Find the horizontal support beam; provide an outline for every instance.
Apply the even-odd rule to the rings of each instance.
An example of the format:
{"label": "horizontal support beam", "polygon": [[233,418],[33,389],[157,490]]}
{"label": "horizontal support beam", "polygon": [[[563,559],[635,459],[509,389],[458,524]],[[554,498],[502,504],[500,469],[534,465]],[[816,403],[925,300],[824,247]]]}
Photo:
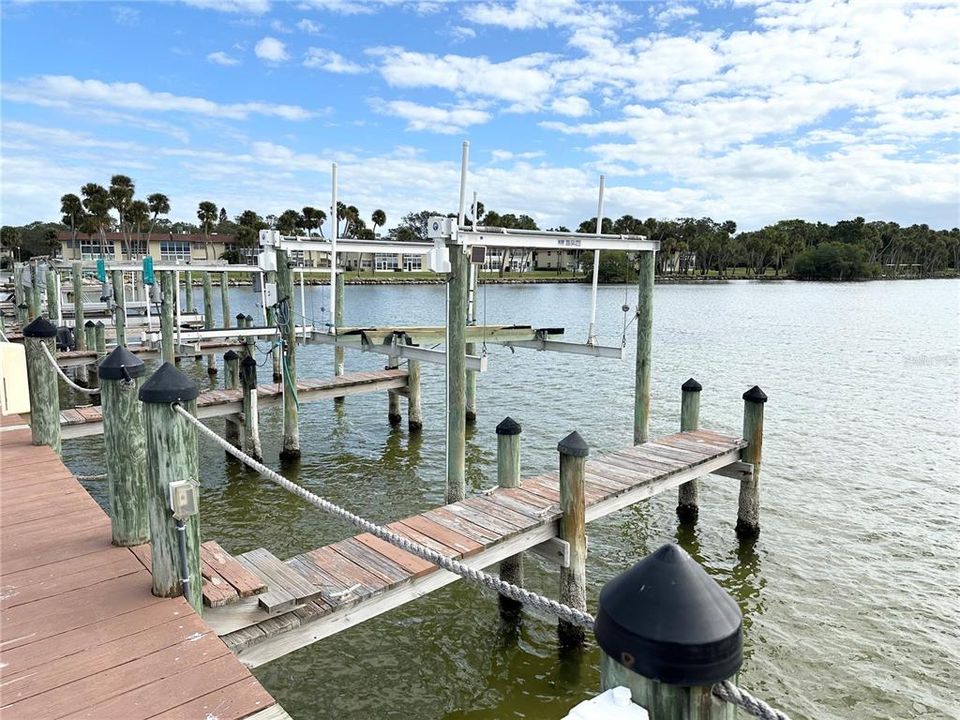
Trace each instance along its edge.
{"label": "horizontal support beam", "polygon": [[[221,328],[205,330],[187,330],[181,329],[176,335],[181,342],[201,342],[205,340],[210,340],[249,337],[274,337],[279,334],[276,327],[246,327],[244,328]],[[159,342],[162,338],[158,331],[141,333],[141,341],[146,342]],[[308,334],[314,332],[314,326],[296,326],[296,334],[302,334],[305,330]]]}
{"label": "horizontal support beam", "polygon": [[[364,343],[354,339],[359,336],[348,336],[350,340],[344,341],[343,336],[328,334],[314,331],[308,338],[308,343],[316,343],[329,345],[340,346],[364,352],[373,352],[393,358],[415,359],[426,363],[444,365],[446,361],[446,352],[442,350],[431,349],[398,343],[392,344],[378,344]],[[488,369],[487,356],[466,355],[466,365],[467,369],[479,372],[484,372]]]}
{"label": "horizontal support beam", "polygon": [[529,341],[511,341],[501,342],[504,346],[570,354],[575,354],[606,358],[623,359],[623,347],[617,347],[544,340],[531,340]]}
{"label": "horizontal support beam", "polygon": [[[347,253],[379,253],[413,255],[425,255],[434,249],[434,244],[427,242],[407,242],[383,240],[372,240],[338,239],[336,243],[336,250],[338,254]],[[319,239],[314,237],[292,236],[281,236],[279,240],[270,238],[270,233],[262,233],[261,238],[262,247],[273,247],[289,251],[306,251],[326,253],[332,253],[333,245],[329,239]]]}
{"label": "horizontal support beam", "polygon": [[753,476],[754,467],[753,464],[740,461],[736,461],[726,466],[717,469],[711,472],[711,474],[727,477],[740,480]]}
{"label": "horizontal support beam", "polygon": [[659,251],[660,243],[639,235],[599,235],[583,233],[540,231],[527,231],[488,227],[479,227],[475,229],[461,229],[456,232],[456,242],[465,246],[478,245],[492,247],[507,247],[536,249],[585,250]]}
{"label": "horizontal support beam", "polygon": [[[344,342],[354,342],[359,345],[364,341],[364,337],[371,342],[380,343],[391,340],[393,336],[404,336],[410,344],[421,345],[445,342],[447,329],[443,326],[399,326],[395,327],[337,327],[336,332],[338,338],[342,338]],[[536,328],[524,325],[466,325],[465,330],[466,342],[485,342],[493,344],[500,344],[506,341],[532,340],[537,337],[558,338],[563,337],[564,328]]]}
{"label": "horizontal support beam", "polygon": [[550,539],[545,542],[530,548],[530,551],[535,553],[553,562],[558,563],[560,567],[567,568],[570,566],[570,547],[569,542],[556,537]]}

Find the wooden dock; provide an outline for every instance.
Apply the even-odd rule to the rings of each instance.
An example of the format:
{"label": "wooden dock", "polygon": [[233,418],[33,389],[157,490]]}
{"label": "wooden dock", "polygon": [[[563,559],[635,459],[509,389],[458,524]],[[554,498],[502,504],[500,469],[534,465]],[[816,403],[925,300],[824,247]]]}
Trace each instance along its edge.
{"label": "wooden dock", "polygon": [[[402,392],[407,388],[408,372],[404,369],[386,369],[379,371],[347,373],[337,377],[322,379],[301,379],[297,380],[298,398],[301,403],[318,401],[354,395],[390,391]],[[62,439],[85,437],[103,433],[102,409],[98,406],[90,406],[60,411]],[[202,419],[235,415],[242,412],[242,390],[219,389],[201,393],[197,400],[197,417]],[[282,404],[283,388],[281,383],[258,384],[258,406],[261,409]]]}
{"label": "wooden dock", "polygon": [[0,424],[0,521],[2,536],[0,563],[0,715],[6,720],[105,718],[144,719],[290,720],[283,710],[183,598],[163,599],[151,595],[151,577],[133,549],[112,546],[110,520],[49,447],[31,445],[30,430],[19,416],[5,416]]}
{"label": "wooden dock", "polygon": [[[245,665],[253,668],[355,625],[455,581],[460,578],[367,533],[289,558],[284,565],[302,580],[296,587],[282,584],[294,598],[295,608],[276,612],[254,596],[210,611],[204,617]],[[522,551],[534,548],[556,550],[560,512],[558,474],[551,473],[524,480],[520,488],[496,490],[388,524],[393,531],[474,567],[484,568]],[[747,444],[740,438],[705,430],[680,433],[589,460],[586,466],[586,521],[594,520],[710,473],[739,477],[751,469],[740,461],[740,452]]]}

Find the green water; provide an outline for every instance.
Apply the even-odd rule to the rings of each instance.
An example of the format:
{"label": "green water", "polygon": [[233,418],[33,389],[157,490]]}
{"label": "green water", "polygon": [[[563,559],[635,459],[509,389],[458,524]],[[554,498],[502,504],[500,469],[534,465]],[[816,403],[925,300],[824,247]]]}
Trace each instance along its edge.
{"label": "green water", "polygon": [[[678,427],[680,384],[691,375],[703,384],[701,425],[739,433],[743,391],[757,383],[767,392],[762,533],[756,544],[742,545],[735,539],[736,482],[712,477],[703,488],[700,523],[692,533],[678,530],[673,492],[590,525],[589,605],[592,610],[603,583],[664,542],[679,541],[738,600],[745,616],[745,662],[738,682],[799,719],[958,718],[960,669],[958,538],[960,443],[958,349],[960,345],[960,284],[955,280],[850,284],[744,283],[656,287],[652,434],[672,433]],[[599,654],[592,640],[580,656],[560,658],[553,623],[528,614],[518,629],[501,624],[494,598],[460,582],[256,670],[256,675],[294,718],[558,718],[597,690]],[[537,474],[556,467],[556,441],[576,428],[598,453],[631,444],[634,327],[627,327],[627,358],[620,361],[489,347],[490,369],[478,382],[479,420],[467,438],[467,483],[473,492],[495,484],[495,425],[508,413],[523,425],[523,474]],[[286,474],[316,492],[375,520],[388,521],[443,504],[443,368],[423,366],[424,434],[418,439],[388,427],[386,397],[368,396],[302,406],[302,462]],[[203,534],[235,553],[262,546],[282,557],[348,537],[353,531],[223,460],[223,453],[201,444]],[[477,297],[481,321],[567,327],[568,340],[584,340],[589,319],[589,288],[575,285],[492,286]],[[440,324],[445,314],[442,286],[357,286],[346,288],[347,324]],[[602,342],[619,345],[623,332],[624,287],[600,290],[598,321]],[[65,442],[65,461],[78,472],[101,472],[99,438]],[[332,348],[312,345],[299,353],[301,376],[332,375]],[[526,564],[529,587],[556,597],[558,571],[533,556]],[[261,420],[266,462],[277,467],[281,413],[271,408]],[[348,371],[383,367],[383,357],[347,352]],[[325,291],[307,288],[307,314],[324,322]],[[231,308],[257,314],[253,293],[245,287],[234,291]],[[182,367],[206,384],[205,365],[187,361]],[[90,487],[102,503],[106,493],[102,483]]]}

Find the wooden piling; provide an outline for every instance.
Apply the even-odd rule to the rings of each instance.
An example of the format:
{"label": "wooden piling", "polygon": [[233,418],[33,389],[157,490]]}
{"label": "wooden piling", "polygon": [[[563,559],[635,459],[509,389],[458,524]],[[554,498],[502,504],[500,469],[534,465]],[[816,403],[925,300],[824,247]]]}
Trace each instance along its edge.
{"label": "wooden piling", "polygon": [[[226,352],[223,357],[224,365],[224,388],[228,390],[234,390],[238,388],[240,384],[239,376],[240,372],[240,355],[232,349]],[[235,447],[239,448],[242,447],[240,440],[240,429],[236,417],[229,416],[225,418],[224,437],[229,442]]]}
{"label": "wooden piling", "polygon": [[762,456],[764,406],[768,399],[766,395],[757,385],[744,393],[743,438],[750,444],[741,451],[741,461],[753,464],[753,472],[741,479],[736,530],[739,538],[756,538],[760,532],[760,479]]}
{"label": "wooden piling", "polygon": [[447,376],[447,444],[446,503],[453,503],[465,498],[465,451],[466,409],[465,394],[466,372],[466,353],[465,330],[469,261],[461,245],[450,244],[448,248],[451,268],[447,289],[447,339],[446,354]]}
{"label": "wooden piling", "polygon": [[106,354],[105,324],[101,321],[97,321],[95,324],[95,348],[98,355],[98,361],[103,358]]}
{"label": "wooden piling", "polygon": [[123,271],[115,269],[111,271],[111,275],[114,305],[114,318],[116,337],[116,344],[120,346],[126,346],[126,302],[124,284]]}
{"label": "wooden piling", "polygon": [[31,322],[40,316],[40,311],[39,294],[37,284],[37,271],[35,262],[30,262],[28,265],[31,280],[29,285],[24,284],[24,290],[27,307],[27,321]]}
{"label": "wooden piling", "polygon": [[277,249],[277,293],[281,303],[285,303],[286,311],[281,319],[284,394],[283,395],[283,438],[280,459],[285,460],[300,458],[299,421],[297,390],[296,344],[295,316],[293,310],[293,277],[288,254],[285,250]]}
{"label": "wooden piling", "polygon": [[[590,448],[576,430],[558,443],[560,457],[559,468],[560,503],[561,515],[559,523],[559,537],[570,545],[570,567],[562,567],[560,571],[560,584],[559,601],[576,609],[586,611],[586,584],[585,577],[586,555],[585,504],[585,466]],[[558,620],[558,636],[562,647],[572,647],[582,645],[585,636],[583,628],[564,620]]]}
{"label": "wooden piling", "polygon": [[[192,272],[188,270],[183,273],[184,279],[184,300],[183,311],[188,314],[194,313],[195,310],[193,294],[193,287]],[[176,290],[179,294],[179,289]]]}
{"label": "wooden piling", "polygon": [[230,316],[229,288],[228,273],[223,271],[220,275],[220,290],[222,311],[223,325],[224,328],[229,328],[231,324]]}
{"label": "wooden piling", "polygon": [[[183,593],[176,522],[171,511],[169,487],[172,482],[187,480],[195,484],[199,494],[197,436],[195,427],[175,412],[170,404],[178,403],[191,413],[196,414],[196,399],[199,393],[197,384],[169,363],[164,363],[140,388],[139,397],[142,402],[146,439],[146,467],[152,566],[153,595],[161,597],[173,597]],[[202,579],[200,565],[200,544],[199,513],[186,520],[187,574],[189,581],[189,595],[187,599],[198,613],[202,613]]]}
{"label": "wooden piling", "polygon": [[242,406],[244,429],[243,448],[245,453],[258,461],[262,461],[262,449],[259,432],[258,415],[257,374],[257,362],[252,355],[246,354],[240,362],[240,378],[243,398]]}
{"label": "wooden piling", "polygon": [[60,316],[60,285],[58,272],[52,267],[48,267],[46,283],[47,297],[47,315],[51,323],[58,324]]}
{"label": "wooden piling", "polygon": [[411,433],[420,433],[423,427],[422,420],[421,395],[421,370],[420,361],[412,359],[408,360],[408,392],[407,396],[408,402],[408,431]]}
{"label": "wooden piling", "polygon": [[113,545],[133,547],[150,541],[147,498],[145,442],[141,407],[138,395],[146,371],[144,363],[123,346],[117,346],[98,366],[99,385],[101,389],[105,464],[107,473]]}
{"label": "wooden piling", "polygon": [[82,265],[80,262],[73,262],[71,266],[72,282],[72,292],[74,312],[74,332],[77,344],[76,345],[76,350],[83,350],[92,349],[92,346],[88,344],[86,336],[84,333],[85,328],[84,311]]}
{"label": "wooden piling", "polygon": [[[522,427],[510,417],[507,417],[496,426],[497,442],[497,479],[499,488],[519,488],[521,484],[520,451]],[[520,587],[524,585],[523,560],[522,552],[502,560],[499,564],[499,575],[501,580]],[[500,594],[499,603],[501,612],[508,617],[515,617],[522,609],[522,603]]]}
{"label": "wooden piling", "polygon": [[[213,301],[212,298],[212,281],[210,272],[202,272],[203,284],[204,329],[211,331],[214,327]],[[207,356],[207,371],[209,375],[213,375],[217,374],[215,355],[211,354]]]}
{"label": "wooden piling", "polygon": [[[85,341],[85,347],[91,351],[95,351],[97,346],[96,339],[96,324],[91,320],[87,320],[84,325],[83,330],[83,334]],[[87,385],[94,388],[98,383],[98,378],[97,359],[86,366],[87,376]]]}
{"label": "wooden piling", "polygon": [[[691,377],[682,386],[680,430],[687,431],[697,430],[699,426],[699,415],[701,384]],[[690,523],[695,523],[698,518],[699,508],[699,479],[694,479],[680,486],[678,490],[678,504],[676,512],[681,522]]]}
{"label": "wooden piling", "polygon": [[159,272],[159,278],[161,290],[160,320],[161,330],[161,361],[168,363],[175,363],[175,330],[174,325],[175,303],[177,295],[176,279],[174,271],[164,271]]}
{"label": "wooden piling", "polygon": [[[400,395],[391,389],[388,393],[388,422],[391,427],[396,427],[400,425],[402,421],[400,409]],[[395,369],[399,367],[399,361],[394,358],[390,358],[385,369]]]}
{"label": "wooden piling", "polygon": [[[20,305],[26,305],[25,285],[23,279],[23,273],[24,263],[14,263],[13,270],[14,296],[15,304],[19,311]],[[22,327],[26,326],[22,318],[19,318]],[[25,312],[23,316],[25,319]]]}
{"label": "wooden piling", "polygon": [[637,342],[635,368],[634,439],[635,445],[647,442],[649,435],[651,364],[653,309],[652,305],[655,273],[655,251],[641,251],[639,255],[638,284],[638,303],[636,311],[637,333]]}
{"label": "wooden piling", "polygon": [[38,317],[23,328],[30,406],[30,422],[33,445],[49,445],[57,454],[61,454],[61,439],[58,377],[55,369],[43,350],[44,345],[55,358],[55,345],[56,327],[44,318]]}

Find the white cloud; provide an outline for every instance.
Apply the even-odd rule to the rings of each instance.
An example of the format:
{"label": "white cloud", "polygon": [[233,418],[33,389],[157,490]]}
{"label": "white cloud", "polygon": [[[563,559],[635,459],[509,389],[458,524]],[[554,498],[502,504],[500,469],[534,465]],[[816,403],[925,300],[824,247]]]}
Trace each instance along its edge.
{"label": "white cloud", "polygon": [[476,31],[469,27],[463,26],[454,26],[450,31],[450,35],[455,42],[462,42],[466,40],[476,38]]}
{"label": "white cloud", "polygon": [[217,51],[211,53],[206,56],[207,61],[216,64],[223,66],[234,66],[240,64],[240,60],[222,51]]}
{"label": "white cloud", "polygon": [[308,68],[324,70],[328,72],[340,74],[360,74],[368,70],[363,66],[348,60],[338,53],[327,49],[312,47],[306,53],[303,65]]}
{"label": "white cloud", "polygon": [[407,120],[407,129],[413,131],[428,131],[443,134],[453,134],[461,132],[469,126],[488,122],[492,116],[486,111],[472,107],[460,105],[451,108],[428,106],[404,100],[385,101],[381,100],[373,100],[372,105],[377,112]]}
{"label": "white cloud", "polygon": [[298,106],[260,102],[250,102],[222,104],[204,98],[174,95],[170,93],[152,91],[137,83],[108,83],[97,80],[81,80],[71,76],[45,75],[2,86],[5,101],[66,109],[73,109],[79,106],[98,109],[110,107],[154,113],[161,112],[187,113],[223,119],[242,120],[253,114],[290,120],[305,120],[317,114]]}
{"label": "white cloud", "polygon": [[591,110],[589,101],[582,97],[576,96],[569,96],[555,99],[551,104],[551,109],[558,114],[574,117],[581,117],[589,114]]}
{"label": "white cloud", "polygon": [[318,35],[321,31],[321,26],[306,18],[302,18],[296,25],[297,28],[303,32],[312,35]]}
{"label": "white cloud", "polygon": [[258,41],[254,47],[254,51],[257,57],[268,62],[278,63],[288,60],[289,56],[286,49],[285,43],[275,38],[267,36]]}
{"label": "white cloud", "polygon": [[186,4],[201,9],[211,10],[228,13],[239,14],[250,14],[259,15],[268,12],[270,8],[270,4],[269,0],[182,0]]}
{"label": "white cloud", "polygon": [[346,15],[371,14],[376,13],[382,3],[365,0],[302,0],[301,5],[305,7],[310,7],[328,12]]}
{"label": "white cloud", "polygon": [[289,34],[293,32],[292,29],[285,25],[282,21],[278,20],[273,20],[270,24],[270,28],[275,32],[283,34]]}
{"label": "white cloud", "polygon": [[140,15],[139,10],[131,7],[121,5],[112,7],[111,12],[115,23],[119,25],[134,26],[139,24]]}
{"label": "white cloud", "polygon": [[591,29],[595,34],[612,29],[629,19],[630,15],[622,8],[615,5],[589,5],[573,0],[555,0],[548,2],[541,0],[520,0],[509,6],[497,3],[487,3],[466,5],[463,11],[464,18],[477,24],[498,26],[513,30],[541,29],[553,26]]}
{"label": "white cloud", "polygon": [[534,159],[545,155],[544,151],[535,151],[515,152],[499,149],[495,149],[491,151],[491,157],[495,162],[499,162],[511,160],[525,160]]}
{"label": "white cloud", "polygon": [[670,2],[664,8],[656,7],[652,7],[648,10],[650,15],[659,26],[664,27],[678,20],[694,16],[698,14],[698,9],[691,5],[686,5],[680,2]]}

